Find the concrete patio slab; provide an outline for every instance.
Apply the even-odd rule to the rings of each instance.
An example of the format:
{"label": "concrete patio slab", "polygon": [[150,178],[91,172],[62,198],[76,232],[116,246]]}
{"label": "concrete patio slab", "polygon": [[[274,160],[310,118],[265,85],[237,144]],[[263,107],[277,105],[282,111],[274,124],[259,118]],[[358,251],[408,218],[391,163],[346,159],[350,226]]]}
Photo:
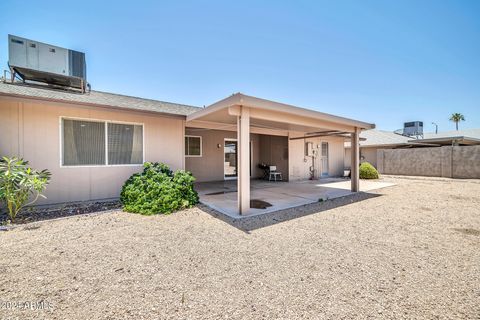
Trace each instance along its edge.
{"label": "concrete patio slab", "polygon": [[[361,192],[366,192],[375,190],[395,185],[394,183],[373,180],[361,180],[361,184],[360,189]],[[342,189],[349,190],[350,188],[350,181],[338,181],[340,182],[336,182],[328,183],[321,186],[328,188]]]}
{"label": "concrete patio slab", "polygon": [[[260,180],[251,180],[251,199],[263,201],[272,206],[262,209],[252,208],[244,215],[239,215],[237,207],[237,194],[236,181],[226,181],[199,183],[195,185],[200,197],[200,202],[216,210],[233,218],[245,218],[317,202],[349,195],[353,194],[350,190],[350,180],[334,178],[320,179],[322,180],[290,182],[271,182]],[[361,181],[360,188],[360,192],[366,192],[394,185],[393,183],[378,181]]]}

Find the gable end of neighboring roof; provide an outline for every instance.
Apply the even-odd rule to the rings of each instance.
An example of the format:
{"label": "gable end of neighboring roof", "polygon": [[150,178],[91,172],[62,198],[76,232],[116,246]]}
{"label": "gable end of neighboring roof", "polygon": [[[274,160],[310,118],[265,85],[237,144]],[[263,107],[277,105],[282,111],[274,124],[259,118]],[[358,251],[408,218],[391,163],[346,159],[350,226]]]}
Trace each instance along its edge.
{"label": "gable end of neighboring roof", "polygon": [[388,131],[374,129],[372,130],[366,130],[361,132],[360,137],[364,138],[367,140],[359,142],[361,146],[365,147],[369,146],[374,147],[372,146],[401,145],[408,144],[411,138]]}

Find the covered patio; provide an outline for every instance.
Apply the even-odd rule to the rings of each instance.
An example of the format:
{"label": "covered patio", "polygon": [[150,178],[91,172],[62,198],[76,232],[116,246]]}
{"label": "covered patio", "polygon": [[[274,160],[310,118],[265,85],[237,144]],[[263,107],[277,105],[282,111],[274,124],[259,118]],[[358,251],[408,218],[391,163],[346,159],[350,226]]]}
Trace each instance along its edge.
{"label": "covered patio", "polygon": [[[237,93],[187,117],[186,128],[206,128],[210,130],[224,130],[235,131],[237,144],[235,175],[236,180],[217,183],[207,182],[198,185],[202,202],[227,214],[234,215],[251,215],[279,210],[284,208],[318,201],[322,197],[329,198],[360,191],[360,186],[358,169],[359,163],[359,134],[361,130],[374,128],[373,124],[345,118],[258,98]],[[273,184],[263,181],[251,180],[252,162],[252,134],[283,136],[288,140],[288,172],[283,173],[287,182]],[[317,179],[321,175],[315,175],[315,153],[323,152],[323,142],[312,144],[313,139],[335,139],[336,149],[340,145],[343,153],[343,140],[352,141],[351,179],[339,181],[341,187],[318,187],[329,181],[322,178],[321,184]],[[335,176],[343,175],[343,154],[342,159],[335,158]],[[307,148],[310,143],[313,149],[312,164],[307,159]],[[312,172],[313,181],[308,181],[305,167]],[[263,201],[271,205],[261,209],[255,208]],[[213,164],[204,161],[202,167],[214,169]],[[320,194],[318,188],[322,188]]]}

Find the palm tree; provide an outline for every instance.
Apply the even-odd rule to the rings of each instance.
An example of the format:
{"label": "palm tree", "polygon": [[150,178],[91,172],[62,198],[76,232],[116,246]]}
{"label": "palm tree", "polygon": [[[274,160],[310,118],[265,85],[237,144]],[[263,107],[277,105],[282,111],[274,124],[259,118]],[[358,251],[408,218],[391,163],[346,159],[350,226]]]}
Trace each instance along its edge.
{"label": "palm tree", "polygon": [[456,126],[456,130],[458,131],[458,125],[460,121],[465,121],[465,116],[460,113],[453,113],[450,118],[449,120],[455,122]]}

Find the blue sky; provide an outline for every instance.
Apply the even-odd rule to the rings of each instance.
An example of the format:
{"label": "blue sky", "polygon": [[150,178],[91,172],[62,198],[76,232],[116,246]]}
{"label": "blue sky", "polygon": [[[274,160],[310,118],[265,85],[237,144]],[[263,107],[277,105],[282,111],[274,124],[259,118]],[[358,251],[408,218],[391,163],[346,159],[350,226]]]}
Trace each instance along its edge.
{"label": "blue sky", "polygon": [[435,130],[430,122],[437,122],[441,131],[454,130],[454,124],[447,120],[452,112],[463,112],[467,121],[461,124],[461,128],[480,127],[480,1],[290,1],[133,1],[124,3],[103,1],[4,1],[0,2],[0,65],[4,70],[7,65],[7,33],[13,34],[86,52],[88,80],[93,89],[201,106],[210,104],[235,92],[239,92],[344,116],[376,123],[378,128],[388,130],[401,129],[403,121],[424,120],[428,132]]}

